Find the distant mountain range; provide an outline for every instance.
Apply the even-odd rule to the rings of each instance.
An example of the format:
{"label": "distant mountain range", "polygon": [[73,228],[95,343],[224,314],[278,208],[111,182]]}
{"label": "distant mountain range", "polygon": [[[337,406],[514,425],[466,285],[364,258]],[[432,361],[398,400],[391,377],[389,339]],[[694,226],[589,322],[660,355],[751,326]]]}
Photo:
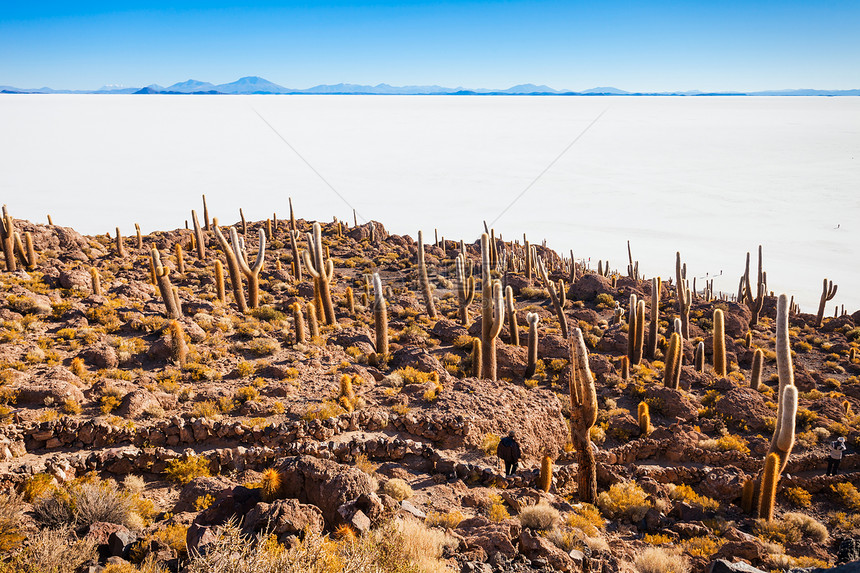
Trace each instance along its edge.
{"label": "distant mountain range", "polygon": [[827,90],[805,89],[775,90],[752,92],[729,91],[721,92],[682,91],[672,92],[630,92],[612,87],[598,87],[586,90],[557,90],[545,85],[523,84],[504,89],[467,89],[462,87],[450,88],[435,85],[427,86],[392,86],[387,84],[369,85],[343,84],[320,85],[305,89],[294,89],[284,87],[257,76],[247,76],[230,83],[216,85],[192,79],[165,87],[155,84],[142,87],[130,87],[104,86],[97,90],[58,90],[46,87],[34,89],[23,89],[10,86],[0,86],[0,93],[37,94],[204,94],[208,95],[227,94],[233,95],[268,94],[359,94],[382,95],[532,95],[575,96],[579,95],[600,96],[628,95],[699,96],[860,96],[860,89],[846,90]]}

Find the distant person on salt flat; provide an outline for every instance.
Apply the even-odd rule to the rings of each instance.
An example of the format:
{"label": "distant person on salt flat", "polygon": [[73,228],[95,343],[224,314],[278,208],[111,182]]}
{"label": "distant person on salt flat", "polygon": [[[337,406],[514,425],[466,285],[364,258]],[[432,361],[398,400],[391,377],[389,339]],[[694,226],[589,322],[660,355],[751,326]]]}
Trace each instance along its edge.
{"label": "distant person on salt flat", "polygon": [[515,431],[510,431],[507,437],[501,439],[497,448],[497,455],[505,464],[505,472],[508,477],[516,472],[521,455],[521,450],[520,446],[516,440],[516,435]]}

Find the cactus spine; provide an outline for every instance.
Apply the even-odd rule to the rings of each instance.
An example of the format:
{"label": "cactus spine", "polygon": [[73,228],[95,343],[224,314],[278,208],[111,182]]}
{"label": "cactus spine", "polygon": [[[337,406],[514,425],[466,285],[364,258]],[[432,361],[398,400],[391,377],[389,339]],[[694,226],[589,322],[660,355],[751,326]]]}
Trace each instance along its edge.
{"label": "cactus spine", "polygon": [[482,259],[482,349],[481,364],[482,376],[489,379],[496,380],[496,341],[504,322],[504,304],[500,280],[491,280],[490,269],[490,261],[491,251],[488,234],[484,233],[481,237]]}
{"label": "cactus spine", "polygon": [[677,332],[673,332],[669,340],[665,360],[664,381],[664,385],[671,388],[678,389],[680,380],[681,366],[681,362],[683,350],[680,334]]}
{"label": "cactus spine", "polygon": [[257,256],[253,265],[249,264],[245,247],[244,240],[239,238],[235,228],[231,228],[231,240],[235,257],[239,268],[248,280],[248,301],[250,309],[256,309],[259,305],[259,275],[265,261],[266,239],[265,230],[262,228],[258,229],[259,244]]}
{"label": "cactus spine", "polygon": [[825,278],[823,281],[823,288],[820,300],[820,302],[816,319],[816,327],[819,328],[822,326],[826,303],[834,298],[838,288],[838,285],[834,286],[832,282]]}
{"label": "cactus spine", "polygon": [[283,480],[281,474],[275,468],[268,468],[262,472],[261,485],[261,492],[263,500],[267,502],[271,502],[277,499],[280,493]]}
{"label": "cactus spine", "polygon": [[572,337],[569,339],[571,370],[569,381],[569,388],[571,404],[571,435],[576,454],[578,469],[577,483],[580,502],[595,504],[597,497],[596,463],[591,444],[590,431],[597,419],[597,396],[593,377],[589,367],[587,351],[580,328],[574,328]]}
{"label": "cactus spine", "polygon": [[182,326],[177,320],[171,320],[169,329],[171,344],[171,360],[183,369],[186,364],[188,350]]}
{"label": "cactus spine", "polygon": [[324,260],[321,232],[321,227],[317,221],[313,226],[313,234],[308,234],[308,248],[313,250],[313,260],[311,260],[311,254],[308,250],[302,251],[303,262],[318,286],[326,325],[331,325],[337,324],[331,294],[331,284],[334,268],[331,259]]}
{"label": "cactus spine", "polygon": [[388,354],[389,350],[388,331],[388,324],[387,307],[380,277],[378,273],[373,273],[374,302],[374,311],[376,342],[376,352],[381,357]]}
{"label": "cactus spine", "polygon": [[423,296],[428,315],[432,319],[436,319],[437,313],[433,299],[432,288],[428,276],[426,266],[423,239],[423,233],[420,229],[418,232],[417,259],[420,282]]}
{"label": "cactus spine", "polygon": [[538,350],[538,326],[540,319],[539,315],[535,313],[527,313],[527,321],[529,330],[528,341],[528,359],[527,368],[524,375],[527,380],[535,374]]}
{"label": "cactus spine", "polygon": [[192,218],[197,254],[198,259],[202,261],[205,259],[205,240],[196,212],[192,209]]}
{"label": "cactus spine", "polygon": [[757,390],[760,390],[762,385],[762,371],[764,356],[763,351],[758,347],[754,352],[753,356],[750,383],[750,387]]}
{"label": "cactus spine", "polygon": [[648,344],[647,353],[647,357],[651,360],[655,359],[658,344],[659,328],[659,308],[660,280],[659,276],[652,279],[650,319]]}
{"label": "cactus spine", "polygon": [[154,247],[151,252],[151,257],[153,266],[157,280],[158,287],[164,301],[167,315],[171,319],[177,319],[182,317],[181,308],[170,281],[169,276],[170,268],[162,266],[159,251]]}
{"label": "cactus spine", "polygon": [[714,310],[713,315],[713,363],[715,374],[719,377],[725,377],[727,373],[725,337],[724,314],[720,308]]}
{"label": "cactus spine", "polygon": [[638,404],[638,421],[641,434],[646,436],[650,433],[652,429],[650,417],[650,412],[648,404],[643,401]]}
{"label": "cactus spine", "polygon": [[507,286],[505,289],[505,301],[508,318],[508,323],[510,334],[510,344],[514,346],[519,346],[520,344],[519,335],[515,305],[514,304],[513,290],[511,286]]}
{"label": "cactus spine", "polygon": [[553,470],[553,462],[551,457],[545,454],[542,458],[540,472],[537,486],[540,491],[549,492],[552,484]]}
{"label": "cactus spine", "polygon": [[705,353],[704,342],[698,342],[695,353],[695,370],[698,372],[704,372],[705,357]]}
{"label": "cactus spine", "polygon": [[297,301],[291,305],[293,316],[295,335],[295,339],[296,343],[304,343],[307,339],[307,335],[305,327],[305,323],[302,311],[301,306]]}
{"label": "cactus spine", "polygon": [[563,303],[559,297],[553,282],[549,277],[542,258],[538,255],[537,260],[537,267],[539,275],[545,287],[548,291],[559,321],[563,337],[568,339],[568,326],[566,316],[563,309]]}
{"label": "cactus spine", "polygon": [[[248,311],[244,293],[244,287],[242,281],[240,268],[236,257],[234,251],[223,234],[218,224],[218,220],[216,217],[212,222],[215,234],[220,246],[226,257],[229,273],[235,301],[241,313],[245,313]],[[231,228],[231,235],[235,230]]]}
{"label": "cactus spine", "polygon": [[457,257],[455,262],[456,274],[456,285],[458,300],[458,317],[460,321],[464,326],[468,326],[469,320],[468,307],[474,301],[475,287],[475,283],[474,278],[471,273],[471,265],[469,266],[468,279],[466,277],[466,262],[465,255],[461,252]]}

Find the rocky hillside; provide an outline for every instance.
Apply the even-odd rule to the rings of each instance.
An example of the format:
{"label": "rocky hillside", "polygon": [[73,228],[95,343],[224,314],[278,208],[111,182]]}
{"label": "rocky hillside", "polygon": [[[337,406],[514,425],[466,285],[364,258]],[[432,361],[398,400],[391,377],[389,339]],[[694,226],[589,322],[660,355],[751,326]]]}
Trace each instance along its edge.
{"label": "rocky hillside", "polygon": [[[860,558],[857,444],[860,440],[857,314],[822,319],[795,311],[753,281],[744,302],[688,290],[682,264],[673,280],[643,279],[634,263],[626,273],[589,269],[548,249],[487,237],[474,243],[417,241],[387,233],[383,225],[274,220],[219,227],[207,218],[194,227],[134,237],[84,236],[69,228],[6,218],[2,224],[5,268],[0,273],[0,522],[1,571],[475,571],[705,571],[730,571],[742,560],[764,571],[833,566]],[[508,477],[495,453],[499,438],[514,430],[523,451],[520,469]],[[825,476],[829,444],[842,435],[848,448],[838,476]],[[231,555],[245,565],[227,569]]]}

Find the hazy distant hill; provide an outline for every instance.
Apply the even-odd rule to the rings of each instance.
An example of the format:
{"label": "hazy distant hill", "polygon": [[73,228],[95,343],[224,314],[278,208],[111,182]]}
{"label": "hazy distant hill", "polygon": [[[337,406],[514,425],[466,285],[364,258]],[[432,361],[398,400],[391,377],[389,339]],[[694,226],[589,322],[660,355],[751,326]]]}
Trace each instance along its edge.
{"label": "hazy distant hill", "polygon": [[344,83],[319,85],[304,89],[287,88],[258,76],[245,76],[233,82],[215,85],[211,83],[192,79],[165,87],[153,83],[142,88],[134,87],[104,86],[97,90],[57,90],[47,87],[32,89],[24,89],[11,86],[0,86],[0,93],[63,94],[271,94],[361,94],[384,95],[569,95],[610,96],[629,95],[680,96],[860,96],[860,89],[845,90],[789,89],[752,92],[723,91],[719,92],[704,92],[697,90],[666,92],[631,92],[612,87],[597,87],[580,91],[556,89],[545,85],[521,84],[505,89],[478,88],[470,89],[461,87],[451,88],[436,85],[422,86],[397,86],[381,83],[374,86]]}

